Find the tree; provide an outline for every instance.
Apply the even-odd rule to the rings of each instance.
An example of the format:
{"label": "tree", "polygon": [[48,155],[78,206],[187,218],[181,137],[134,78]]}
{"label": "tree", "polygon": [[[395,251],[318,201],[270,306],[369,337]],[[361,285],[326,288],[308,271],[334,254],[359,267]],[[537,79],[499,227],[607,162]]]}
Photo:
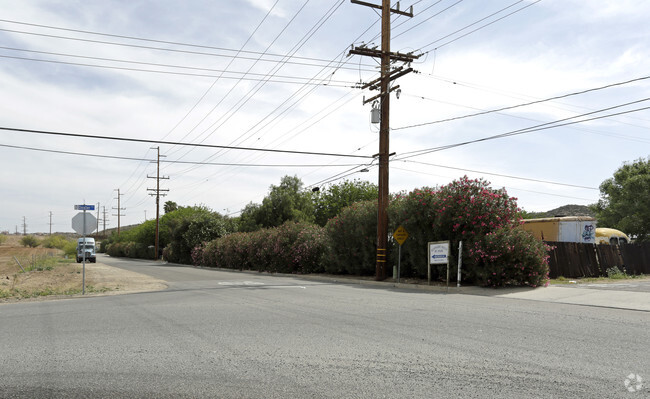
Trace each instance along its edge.
{"label": "tree", "polygon": [[317,193],[314,197],[314,204],[315,222],[321,226],[325,226],[328,221],[338,215],[342,209],[357,202],[377,200],[378,196],[378,186],[366,181],[357,180],[351,181],[347,180],[336,185],[330,185],[327,189]]}
{"label": "tree", "polygon": [[260,205],[250,203],[242,212],[240,220],[240,231],[252,231],[261,228],[279,227],[287,221],[306,222],[313,222],[314,217],[313,212],[313,205],[311,196],[311,192],[302,190],[303,184],[301,180],[295,176],[286,176],[282,178],[279,186],[271,185],[268,194]]}
{"label": "tree", "polygon": [[637,241],[650,241],[650,195],[650,159],[641,158],[631,163],[625,163],[614,173],[613,177],[606,180],[600,185],[600,191],[601,197],[594,207],[597,217],[600,226],[617,228],[632,236],[636,236]]}
{"label": "tree", "polygon": [[261,229],[258,219],[260,215],[260,205],[251,202],[244,207],[239,218],[239,223],[238,230],[242,232],[252,232]]}
{"label": "tree", "polygon": [[164,213],[166,214],[174,211],[178,209],[178,205],[176,202],[172,201],[166,201],[164,205]]}

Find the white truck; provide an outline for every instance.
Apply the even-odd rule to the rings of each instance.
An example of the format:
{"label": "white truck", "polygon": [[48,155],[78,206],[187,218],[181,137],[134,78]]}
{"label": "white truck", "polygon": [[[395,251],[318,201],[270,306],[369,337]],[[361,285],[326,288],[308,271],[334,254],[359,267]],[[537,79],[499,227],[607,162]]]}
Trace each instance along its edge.
{"label": "white truck", "polygon": [[548,218],[528,219],[524,220],[523,229],[532,232],[538,238],[545,241],[562,242],[596,243],[596,232],[597,222],[595,218],[582,216],[569,216],[567,217],[556,217]]}
{"label": "white truck", "polygon": [[96,262],[95,242],[94,238],[87,238],[79,238],[76,249],[76,259],[77,263],[81,263],[84,259],[85,254],[85,260],[95,264]]}

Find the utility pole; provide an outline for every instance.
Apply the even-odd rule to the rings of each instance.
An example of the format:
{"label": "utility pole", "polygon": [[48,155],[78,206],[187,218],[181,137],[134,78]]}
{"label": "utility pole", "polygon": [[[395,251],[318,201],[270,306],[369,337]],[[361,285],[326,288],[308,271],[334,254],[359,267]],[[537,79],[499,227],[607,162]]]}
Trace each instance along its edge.
{"label": "utility pole", "polygon": [[103,236],[106,236],[106,226],[108,219],[107,221],[106,208],[107,207],[103,206],[103,212],[102,210],[103,217],[102,221],[103,223]]}
{"label": "utility pole", "polygon": [[51,210],[49,213],[49,234],[51,237],[52,233],[52,216],[53,214]]}
{"label": "utility pole", "polygon": [[159,255],[159,215],[160,195],[164,196],[167,194],[161,194],[160,191],[168,192],[170,189],[160,189],[160,179],[169,179],[169,177],[160,177],[160,146],[151,148],[157,150],[157,172],[155,177],[147,175],[148,178],[156,178],[156,189],[147,189],[148,191],[152,191],[156,193],[150,193],[150,195],[155,196],[156,200],[156,217],[155,240],[155,252],[154,259],[158,261]]}
{"label": "utility pole", "polygon": [[378,99],[380,104],[380,126],[379,151],[378,155],[379,159],[377,237],[376,280],[381,281],[386,278],[386,271],[388,236],[388,215],[387,211],[389,202],[389,140],[390,92],[399,88],[399,85],[390,89],[390,82],[413,71],[409,66],[406,70],[403,66],[393,69],[391,67],[391,61],[400,61],[408,64],[420,57],[410,53],[390,53],[390,22],[391,12],[413,18],[412,5],[409,12],[399,10],[399,1],[395,9],[391,9],[389,0],[382,0],[382,6],[363,1],[351,0],[352,3],[382,10],[381,50],[370,48],[365,46],[355,47],[350,50],[349,55],[353,54],[380,58],[381,62],[379,78],[363,85],[361,89],[380,90],[379,94],[367,100],[364,97],[364,104]]}
{"label": "utility pole", "polygon": [[27,229],[26,218],[27,217],[23,216],[23,235],[27,236]]}
{"label": "utility pole", "polygon": [[100,216],[99,218],[100,212],[100,204],[98,201],[97,205],[97,209],[96,226],[96,235],[99,235],[99,224]]}
{"label": "utility pole", "polygon": [[120,194],[120,188],[113,190],[118,192],[117,197],[118,204],[117,208],[111,208],[117,210],[117,215],[113,214],[112,216],[117,216],[118,218],[118,223],[117,230],[118,236],[119,238],[120,232],[121,221],[120,217],[126,215],[121,214],[121,211],[127,209],[125,208],[121,208],[121,196],[125,195],[124,194]]}

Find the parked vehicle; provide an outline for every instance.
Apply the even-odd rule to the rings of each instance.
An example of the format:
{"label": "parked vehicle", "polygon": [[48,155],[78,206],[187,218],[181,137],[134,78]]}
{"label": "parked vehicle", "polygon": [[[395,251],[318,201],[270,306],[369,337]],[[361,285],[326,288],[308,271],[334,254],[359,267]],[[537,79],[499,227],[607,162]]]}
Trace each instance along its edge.
{"label": "parked vehicle", "polygon": [[94,238],[85,237],[87,238],[79,238],[76,250],[77,251],[76,258],[77,263],[81,263],[84,258],[85,253],[85,260],[92,263],[96,263],[96,253],[95,242]]}
{"label": "parked vehicle", "polygon": [[624,233],[616,229],[610,228],[596,228],[596,244],[609,244],[613,245],[626,244],[631,242],[630,238]]}
{"label": "parked vehicle", "polygon": [[523,229],[532,232],[538,238],[545,241],[562,242],[596,243],[596,226],[597,222],[595,218],[583,216],[568,216],[566,217],[556,217],[548,218],[528,219],[524,220]]}

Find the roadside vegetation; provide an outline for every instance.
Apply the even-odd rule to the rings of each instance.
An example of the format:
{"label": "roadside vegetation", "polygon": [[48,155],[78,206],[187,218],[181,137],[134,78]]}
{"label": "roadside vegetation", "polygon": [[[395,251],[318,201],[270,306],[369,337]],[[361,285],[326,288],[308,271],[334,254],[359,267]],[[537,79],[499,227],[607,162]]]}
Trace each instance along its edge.
{"label": "roadside vegetation", "polygon": [[[160,245],[165,259],[172,262],[233,269],[288,273],[321,273],[369,276],[375,273],[376,241],[377,187],[367,182],[347,181],[315,191],[305,189],[297,177],[285,176],[278,185],[272,185],[262,203],[246,205],[239,218],[230,218],[202,206],[181,207],[171,201],[165,204],[165,212],[160,221]],[[449,240],[453,249],[463,242],[463,280],[477,285],[495,287],[514,285],[540,286],[548,281],[547,246],[519,228],[521,212],[516,205],[516,199],[508,196],[505,190],[491,188],[488,182],[464,177],[444,186],[420,188],[393,196],[389,210],[390,232],[401,225],[408,231],[409,237],[402,247],[402,277],[417,279],[427,276],[427,242]],[[110,255],[153,259],[155,223],[153,219],[118,236],[114,233],[101,247]],[[397,244],[390,239],[389,270],[397,263]],[[446,275],[446,267],[434,267],[433,276],[436,280]],[[452,275],[456,275],[457,249],[451,253]]]}
{"label": "roadside vegetation", "polygon": [[[0,299],[22,299],[53,295],[71,295],[80,294],[82,290],[81,275],[81,266],[74,262],[76,242],[61,235],[52,235],[41,239],[34,236],[0,236],[0,280]],[[86,292],[103,292],[108,289],[102,287],[94,288],[87,280]],[[27,246],[25,242],[25,237],[30,237]]]}

